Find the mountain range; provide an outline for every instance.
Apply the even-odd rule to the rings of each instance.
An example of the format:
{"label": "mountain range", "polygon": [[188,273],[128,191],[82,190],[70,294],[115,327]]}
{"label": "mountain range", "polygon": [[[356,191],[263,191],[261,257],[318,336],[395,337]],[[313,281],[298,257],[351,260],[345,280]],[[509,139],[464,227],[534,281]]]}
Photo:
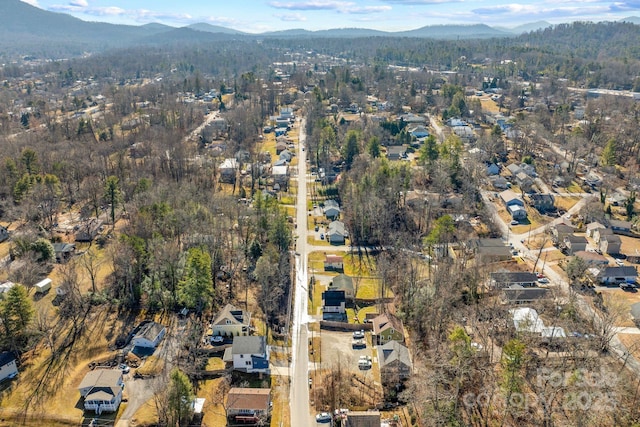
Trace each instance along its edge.
{"label": "mountain range", "polygon": [[[66,14],[46,11],[32,6],[19,0],[1,0],[0,5],[0,58],[18,55],[30,55],[42,58],[58,58],[111,49],[142,45],[158,45],[194,41],[212,42],[233,39],[290,38],[304,38],[403,37],[443,39],[467,39],[478,38],[511,37],[553,26],[544,20],[513,28],[493,27],[484,24],[468,25],[440,25],[426,26],[409,31],[395,32],[388,32],[359,28],[348,28],[313,31],[299,29],[251,34],[220,26],[199,23],[180,28],[154,23],[140,26],[122,25],[84,21]],[[635,24],[640,23],[640,18],[631,17],[623,20]]]}

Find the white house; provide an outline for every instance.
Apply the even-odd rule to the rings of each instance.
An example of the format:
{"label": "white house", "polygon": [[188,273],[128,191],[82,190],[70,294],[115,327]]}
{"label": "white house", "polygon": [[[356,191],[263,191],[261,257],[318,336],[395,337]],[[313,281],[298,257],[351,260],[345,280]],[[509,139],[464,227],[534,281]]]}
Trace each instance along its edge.
{"label": "white house", "polygon": [[230,304],[227,304],[220,312],[212,323],[212,336],[244,336],[249,334],[250,326],[250,313],[241,310]]}
{"label": "white house", "polygon": [[0,353],[0,383],[6,379],[10,379],[15,377],[18,373],[15,356],[10,352],[4,352]]}
{"label": "white house", "polygon": [[162,325],[155,322],[150,322],[143,326],[138,332],[132,339],[134,347],[150,348],[151,349],[156,348],[159,343],[166,334],[166,328]]}
{"label": "white house", "polygon": [[223,358],[224,362],[232,362],[233,369],[249,373],[266,373],[269,369],[269,363],[270,351],[264,336],[239,336],[234,338],[232,347],[226,349]]}
{"label": "white house", "polygon": [[122,400],[122,392],[124,385],[122,373],[120,369],[98,369],[88,372],[78,387],[81,395],[84,399],[84,406],[85,410],[93,410],[97,414],[104,412],[116,412]]}

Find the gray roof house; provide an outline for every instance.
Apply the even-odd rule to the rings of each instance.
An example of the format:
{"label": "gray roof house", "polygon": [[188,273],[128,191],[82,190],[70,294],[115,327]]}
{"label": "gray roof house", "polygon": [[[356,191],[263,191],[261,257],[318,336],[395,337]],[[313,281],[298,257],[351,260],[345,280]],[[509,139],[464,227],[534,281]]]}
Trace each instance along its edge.
{"label": "gray roof house", "polygon": [[217,336],[233,336],[248,335],[250,331],[250,324],[251,314],[230,304],[227,304],[219,313],[212,323],[212,335]]}
{"label": "gray roof house", "polygon": [[333,278],[330,284],[329,289],[343,290],[345,291],[345,297],[347,301],[352,301],[355,297],[355,290],[352,278],[344,274],[341,274]]}
{"label": "gray roof house", "polygon": [[87,373],[78,387],[81,395],[84,399],[84,406],[85,410],[91,410],[98,414],[105,412],[116,412],[122,400],[122,391],[124,387],[123,376],[121,369],[97,369]]}
{"label": "gray roof house", "polygon": [[599,248],[601,252],[609,254],[620,254],[621,246],[622,242],[619,235],[612,234],[608,235],[601,236],[599,243]]}
{"label": "gray roof house", "polygon": [[504,288],[513,285],[518,285],[526,287],[533,287],[537,286],[537,277],[534,273],[528,272],[522,272],[503,271],[499,272],[494,272],[489,275],[495,288]]}
{"label": "gray roof house", "polygon": [[223,358],[224,362],[232,362],[233,369],[249,373],[267,373],[269,370],[269,365],[270,351],[269,347],[266,343],[266,338],[263,336],[239,336],[234,338],[232,347],[226,349]]}
{"label": "gray roof house", "polygon": [[615,267],[606,267],[600,270],[597,276],[598,280],[603,284],[635,283],[637,278],[637,272],[634,266],[617,266]]}
{"label": "gray roof house", "polygon": [[383,345],[379,345],[377,348],[382,384],[388,386],[393,386],[410,377],[412,369],[412,364],[408,348],[396,341],[390,341]]}
{"label": "gray roof house", "polygon": [[140,347],[144,348],[155,349],[165,335],[166,333],[166,328],[162,325],[155,322],[151,322],[144,325],[132,339],[134,347]]}
{"label": "gray roof house", "polygon": [[499,196],[505,206],[511,215],[513,219],[521,219],[526,218],[527,214],[524,206],[524,202],[514,191],[510,190],[506,190],[498,194]]}
{"label": "gray roof house", "polygon": [[585,236],[580,236],[573,234],[569,234],[571,235],[566,235],[563,242],[566,249],[567,255],[573,255],[577,252],[581,251],[585,251],[587,246],[588,242]]}
{"label": "gray roof house", "polygon": [[345,240],[348,236],[348,232],[346,231],[344,223],[340,221],[333,221],[329,224],[326,236],[328,242],[334,244],[344,244]]}
{"label": "gray roof house", "polygon": [[513,304],[523,304],[532,303],[547,297],[549,290],[545,288],[533,287],[524,287],[520,285],[511,285],[502,290],[504,301]]}
{"label": "gray roof house", "polygon": [[340,213],[340,209],[339,205],[337,201],[332,199],[329,199],[324,202],[323,212],[326,218],[331,219],[335,219],[339,217]]}

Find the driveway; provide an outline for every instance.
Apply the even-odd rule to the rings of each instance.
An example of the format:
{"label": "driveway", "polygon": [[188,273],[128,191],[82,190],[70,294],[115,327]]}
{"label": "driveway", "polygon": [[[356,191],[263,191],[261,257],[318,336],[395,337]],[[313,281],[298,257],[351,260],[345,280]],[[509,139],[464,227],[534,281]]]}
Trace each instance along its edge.
{"label": "driveway", "polygon": [[373,356],[373,352],[370,344],[370,332],[366,332],[366,338],[367,344],[366,348],[354,349],[352,346],[353,337],[352,332],[345,332],[321,330],[320,334],[321,338],[321,366],[317,368],[330,369],[335,366],[339,365],[343,368],[355,373],[361,372],[358,366],[358,361],[361,356]]}

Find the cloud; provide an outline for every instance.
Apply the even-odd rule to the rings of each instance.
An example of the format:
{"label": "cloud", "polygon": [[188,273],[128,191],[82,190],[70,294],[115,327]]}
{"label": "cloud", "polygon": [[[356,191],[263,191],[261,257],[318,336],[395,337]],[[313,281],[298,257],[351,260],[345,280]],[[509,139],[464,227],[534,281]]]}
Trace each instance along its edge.
{"label": "cloud", "polygon": [[87,7],[89,6],[87,0],[73,0],[68,3],[72,6],[81,7]]}
{"label": "cloud", "polygon": [[286,14],[274,15],[277,17],[282,21],[289,22],[303,22],[307,21],[307,18],[303,15],[299,13],[294,13],[292,14]]}
{"label": "cloud", "polygon": [[434,4],[455,3],[462,2],[465,0],[382,0],[388,3],[402,5],[430,5]]}
{"label": "cloud", "polygon": [[269,3],[270,6],[278,9],[297,10],[337,10],[345,7],[346,6],[354,6],[354,3],[348,2],[335,1],[311,0],[312,1],[296,2],[285,2],[273,1]]}
{"label": "cloud", "polygon": [[25,3],[29,4],[35,7],[40,7],[39,3],[38,5],[38,0],[20,0],[23,1]]}
{"label": "cloud", "polygon": [[326,0],[311,0],[313,1],[295,2],[285,2],[273,1],[268,4],[274,8],[281,9],[307,11],[312,11],[325,10],[334,11],[345,14],[367,14],[384,12],[392,10],[391,6],[359,6],[353,2],[349,2]]}

